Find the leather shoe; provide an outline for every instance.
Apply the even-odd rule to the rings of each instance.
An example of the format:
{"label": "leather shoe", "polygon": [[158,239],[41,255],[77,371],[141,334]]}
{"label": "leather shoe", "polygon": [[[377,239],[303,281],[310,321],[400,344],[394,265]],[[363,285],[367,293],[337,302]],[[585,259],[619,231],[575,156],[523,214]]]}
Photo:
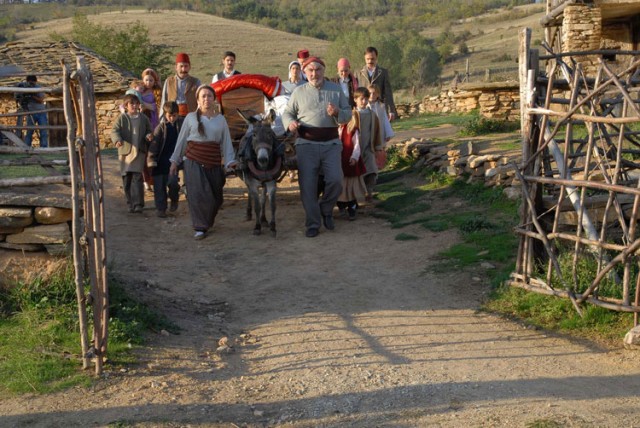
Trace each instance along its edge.
{"label": "leather shoe", "polygon": [[318,229],[314,228],[308,228],[306,231],[305,236],[309,238],[312,238],[317,236],[319,232]]}
{"label": "leather shoe", "polygon": [[323,223],[326,229],[330,230],[334,230],[335,226],[333,216],[331,215],[327,215],[323,217]]}

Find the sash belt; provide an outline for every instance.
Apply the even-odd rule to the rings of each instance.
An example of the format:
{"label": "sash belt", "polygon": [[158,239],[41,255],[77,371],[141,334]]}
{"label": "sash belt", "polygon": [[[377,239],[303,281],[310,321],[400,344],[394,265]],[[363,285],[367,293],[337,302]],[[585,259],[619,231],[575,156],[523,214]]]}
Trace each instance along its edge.
{"label": "sash belt", "polygon": [[338,135],[338,127],[309,127],[301,125],[298,129],[298,133],[299,137],[309,140],[322,142],[323,141],[328,141],[339,138]]}
{"label": "sash belt", "polygon": [[219,142],[212,141],[204,142],[187,141],[187,148],[185,154],[186,158],[198,163],[209,169],[221,165],[222,161]]}

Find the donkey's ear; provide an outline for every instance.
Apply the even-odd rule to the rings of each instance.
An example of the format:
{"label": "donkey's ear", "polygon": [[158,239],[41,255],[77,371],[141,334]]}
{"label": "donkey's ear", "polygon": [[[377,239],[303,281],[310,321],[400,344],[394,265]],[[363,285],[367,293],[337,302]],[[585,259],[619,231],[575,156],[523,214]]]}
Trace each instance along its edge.
{"label": "donkey's ear", "polygon": [[238,108],[236,109],[238,113],[243,119],[249,125],[255,122],[255,120],[254,118],[250,116],[247,116]]}
{"label": "donkey's ear", "polygon": [[275,109],[272,108],[271,107],[266,115],[266,118],[270,124],[275,122],[276,118],[276,113]]}

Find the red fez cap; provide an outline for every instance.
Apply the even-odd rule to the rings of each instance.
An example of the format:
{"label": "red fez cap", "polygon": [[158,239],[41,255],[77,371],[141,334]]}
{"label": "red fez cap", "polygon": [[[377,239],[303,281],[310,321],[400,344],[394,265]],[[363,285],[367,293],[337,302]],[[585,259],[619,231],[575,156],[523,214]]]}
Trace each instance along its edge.
{"label": "red fez cap", "polygon": [[297,52],[297,58],[301,58],[305,59],[309,57],[309,51],[305,49],[304,49]]}
{"label": "red fez cap", "polygon": [[310,64],[314,62],[321,64],[324,67],[326,67],[324,61],[319,58],[320,57],[313,56],[312,57],[308,57],[308,58],[304,60],[303,65],[303,70]]}
{"label": "red fez cap", "polygon": [[178,53],[176,57],[176,64],[179,63],[189,63],[190,65],[190,59],[188,54],[186,53]]}

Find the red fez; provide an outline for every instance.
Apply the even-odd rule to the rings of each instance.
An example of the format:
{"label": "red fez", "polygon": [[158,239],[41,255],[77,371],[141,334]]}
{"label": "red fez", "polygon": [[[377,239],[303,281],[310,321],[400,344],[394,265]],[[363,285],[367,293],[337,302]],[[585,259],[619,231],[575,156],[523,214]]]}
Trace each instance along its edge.
{"label": "red fez", "polygon": [[176,57],[176,64],[179,63],[186,63],[190,64],[190,59],[188,54],[186,53],[178,53]]}
{"label": "red fez", "polygon": [[312,57],[308,57],[308,58],[304,60],[303,65],[303,70],[310,64],[314,62],[317,63],[321,64],[324,68],[325,67],[325,63],[319,57],[313,56]]}
{"label": "red fez", "polygon": [[304,49],[297,52],[297,58],[300,58],[305,59],[309,57],[309,51],[305,49]]}

